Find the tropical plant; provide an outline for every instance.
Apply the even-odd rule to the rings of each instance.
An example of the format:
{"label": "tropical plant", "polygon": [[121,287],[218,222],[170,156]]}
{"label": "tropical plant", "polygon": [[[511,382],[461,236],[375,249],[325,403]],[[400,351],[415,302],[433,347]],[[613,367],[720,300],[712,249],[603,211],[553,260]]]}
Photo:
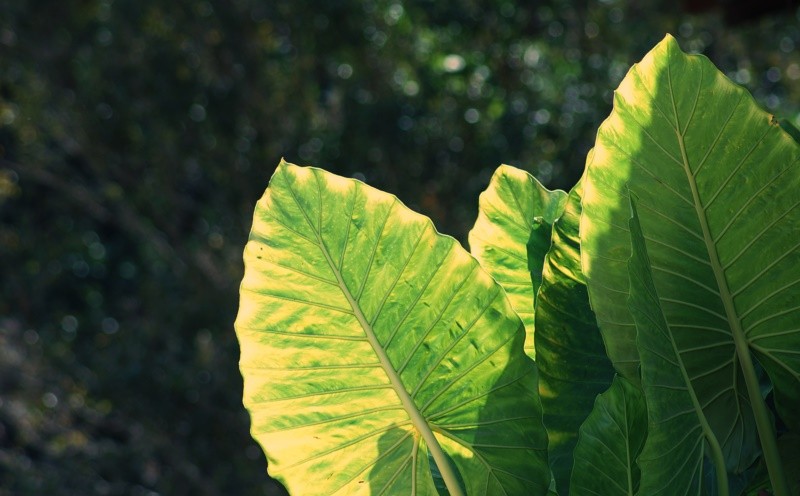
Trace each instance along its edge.
{"label": "tropical plant", "polygon": [[684,54],[669,35],[629,71],[615,94],[613,113],[600,127],[582,179],[569,193],[547,190],[525,171],[501,165],[480,199],[479,216],[469,239],[473,257],[392,196],[353,179],[281,162],[255,211],[236,327],[240,342],[245,404],[252,416],[252,434],[266,451],[270,472],[294,494],[722,494],[797,494],[800,479],[797,444],[800,404],[800,145],[741,88],[732,83],[703,56]]}

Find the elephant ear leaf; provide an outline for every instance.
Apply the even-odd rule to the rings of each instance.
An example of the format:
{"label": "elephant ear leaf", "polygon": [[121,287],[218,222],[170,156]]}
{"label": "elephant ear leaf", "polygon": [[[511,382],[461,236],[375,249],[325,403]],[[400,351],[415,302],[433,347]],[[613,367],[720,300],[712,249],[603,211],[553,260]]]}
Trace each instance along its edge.
{"label": "elephant ear leaf", "polygon": [[534,343],[535,299],[542,280],[542,272],[545,255],[550,246],[551,226],[563,211],[566,201],[566,193],[560,190],[550,191],[543,186],[529,173],[508,165],[501,165],[495,172],[486,191],[480,195],[478,219],[469,234],[469,244],[471,252],[481,264],[504,288],[514,309],[524,322],[527,335],[525,349],[529,356],[535,357]]}
{"label": "elephant ear leaf", "polygon": [[629,223],[632,247],[628,268],[630,283],[628,302],[637,330],[637,341],[641,362],[641,380],[647,404],[647,414],[650,427],[640,460],[642,475],[641,494],[653,495],[666,494],[679,496],[704,493],[703,478],[708,460],[714,460],[714,470],[718,477],[719,494],[728,494],[727,470],[719,440],[711,428],[702,406],[700,392],[695,389],[673,333],[665,319],[664,310],[653,281],[651,265],[635,206],[632,201],[632,216]]}
{"label": "elephant ear leaf", "polygon": [[241,348],[240,366],[244,379],[244,403],[251,415],[253,436],[265,449],[271,474],[283,482],[292,494],[439,494],[543,494],[550,481],[546,458],[546,441],[536,387],[536,365],[523,353],[524,329],[501,288],[455,240],[437,233],[428,219],[407,209],[395,197],[358,182],[319,170],[281,163],[256,207],[250,239],[245,250],[245,268],[236,330]]}
{"label": "elephant ear leaf", "polygon": [[721,445],[728,471],[741,474],[760,454],[758,429],[762,442],[770,442],[769,420],[759,387],[758,363],[772,380],[777,408],[784,421],[796,425],[800,404],[800,306],[797,302],[800,291],[800,172],[800,146],[742,88],[732,83],[703,56],[684,54],[669,35],[640,62],[632,67],[616,92],[613,112],[599,129],[593,155],[585,176],[581,224],[581,256],[591,301],[610,357],[618,371],[632,381],[638,381],[639,354],[635,344],[636,327],[628,307],[629,283],[626,270],[631,251],[629,192],[635,196],[653,279],[665,321],[706,418]]}
{"label": "elephant ear leaf", "polygon": [[639,493],[641,471],[637,461],[647,434],[647,413],[644,396],[638,387],[620,376],[615,376],[609,389],[597,397],[593,409],[581,427],[574,453],[575,464],[572,472],[570,488],[574,494],[588,494],[608,496],[632,496]]}
{"label": "elephant ear leaf", "polygon": [[614,370],[606,354],[601,335],[590,307],[585,281],[580,265],[580,242],[578,230],[581,207],[582,184],[578,182],[570,192],[563,214],[553,225],[551,246],[545,258],[542,281],[539,291],[536,310],[536,334],[535,347],[544,422],[547,427],[549,460],[558,491],[568,495],[573,464],[573,454],[580,427],[593,408],[595,397],[609,387],[614,376]]}

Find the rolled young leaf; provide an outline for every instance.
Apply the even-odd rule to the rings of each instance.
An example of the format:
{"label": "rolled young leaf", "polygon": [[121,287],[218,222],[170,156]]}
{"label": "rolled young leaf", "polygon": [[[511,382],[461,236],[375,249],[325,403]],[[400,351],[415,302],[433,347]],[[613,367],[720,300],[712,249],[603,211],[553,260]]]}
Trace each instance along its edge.
{"label": "rolled young leaf", "polygon": [[800,290],[800,199],[799,146],[743,89],[730,81],[704,57],[683,54],[673,38],[668,36],[630,70],[615,94],[614,111],[599,129],[592,160],[585,176],[581,231],[582,263],[592,301],[609,355],[618,371],[632,381],[638,381],[638,354],[634,341],[635,329],[628,306],[629,282],[625,271],[630,252],[628,189],[635,195],[654,282],[667,323],[710,426],[721,443],[727,469],[741,474],[760,454],[758,435],[776,454],[769,416],[760,394],[755,357],[772,380],[778,409],[786,423],[797,423],[796,411],[800,410],[800,307],[797,303]]}
{"label": "rolled young leaf", "polygon": [[543,186],[529,173],[508,165],[501,165],[495,172],[486,191],[480,195],[478,219],[469,234],[469,244],[471,252],[481,264],[504,288],[514,309],[524,322],[527,335],[525,349],[529,356],[534,358],[534,309],[536,294],[541,283],[544,257],[550,245],[551,225],[562,214],[567,194],[561,190],[550,191]]}
{"label": "rolled young leaf", "polygon": [[548,434],[548,456],[558,492],[569,495],[570,480],[573,464],[573,452],[580,427],[592,410],[597,395],[608,389],[614,376],[614,370],[607,356],[597,324],[589,303],[585,280],[580,267],[580,241],[578,233],[582,187],[580,182],[570,191],[564,212],[553,226],[551,246],[545,258],[542,281],[539,291],[535,318],[536,326],[536,354],[539,373],[539,390],[542,403],[544,421]]}
{"label": "rolled young leaf", "polygon": [[438,494],[433,476],[440,477],[451,494],[544,494],[549,482],[544,431],[536,385],[536,368],[523,351],[524,329],[500,287],[454,239],[437,233],[428,219],[407,209],[394,197],[359,182],[314,169],[281,163],[256,208],[250,239],[245,250],[245,269],[236,328],[241,348],[240,366],[244,379],[244,403],[252,417],[251,432],[267,453],[270,474],[282,481],[292,494]]}

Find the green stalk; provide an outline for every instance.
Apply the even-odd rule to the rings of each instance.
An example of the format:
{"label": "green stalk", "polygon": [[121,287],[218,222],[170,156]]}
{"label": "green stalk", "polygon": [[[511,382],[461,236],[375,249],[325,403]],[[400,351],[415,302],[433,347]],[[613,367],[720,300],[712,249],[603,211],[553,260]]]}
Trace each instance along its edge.
{"label": "green stalk", "polygon": [[739,358],[755,419],[764,458],[775,496],[791,496],[788,482],[778,450],[776,435],[764,400],[761,394],[760,388],[751,355],[746,342],[742,339],[735,339],[736,351]]}
{"label": "green stalk", "polygon": [[711,448],[712,459],[715,467],[717,482],[719,489],[719,496],[729,496],[730,492],[729,491],[727,471],[721,448],[717,439],[714,435],[704,416],[701,414],[701,423],[706,434],[706,438]]}

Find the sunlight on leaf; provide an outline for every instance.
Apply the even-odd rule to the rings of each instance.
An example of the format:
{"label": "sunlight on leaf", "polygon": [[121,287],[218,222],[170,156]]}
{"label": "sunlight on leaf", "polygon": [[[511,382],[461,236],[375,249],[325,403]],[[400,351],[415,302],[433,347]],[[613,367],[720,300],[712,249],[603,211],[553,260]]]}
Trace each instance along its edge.
{"label": "sunlight on leaf", "polygon": [[[800,174],[796,173],[800,156],[798,144],[779,127],[771,115],[760,109],[744,89],[732,83],[703,56],[684,54],[669,35],[630,70],[615,97],[614,110],[598,131],[594,157],[587,169],[581,226],[583,267],[587,278],[590,297],[609,355],[618,371],[632,381],[638,381],[638,352],[634,344],[635,327],[627,307],[629,287],[625,269],[630,253],[628,190],[635,195],[655,285],[665,319],[710,426],[721,443],[727,469],[741,474],[761,452],[754,418],[767,419],[751,352],[772,380],[778,409],[786,423],[796,423],[800,400],[800,362],[794,350],[800,349],[800,308],[795,301],[800,282],[800,244],[796,235],[800,224]],[[767,440],[775,436],[766,432],[761,436]]]}
{"label": "sunlight on leaf", "polygon": [[434,473],[442,478],[451,494],[464,490],[469,494],[535,493],[545,491],[549,481],[546,457],[546,440],[536,388],[536,366],[523,352],[524,330],[502,290],[452,238],[438,234],[428,219],[407,209],[395,197],[358,182],[314,169],[281,163],[256,208],[250,240],[245,251],[246,266],[236,327],[241,347],[241,368],[244,378],[244,402],[252,417],[252,435],[266,450],[270,474],[283,481],[293,494],[409,493],[437,495]]}
{"label": "sunlight on leaf", "polygon": [[475,225],[469,234],[469,244],[471,252],[488,272],[497,280],[507,293],[514,309],[524,322],[527,334],[525,348],[529,356],[535,358],[534,339],[534,312],[536,295],[541,282],[544,257],[550,245],[551,226],[563,211],[567,196],[562,190],[549,191],[527,172],[508,165],[502,165],[495,172],[487,189],[480,195],[478,216]]}

